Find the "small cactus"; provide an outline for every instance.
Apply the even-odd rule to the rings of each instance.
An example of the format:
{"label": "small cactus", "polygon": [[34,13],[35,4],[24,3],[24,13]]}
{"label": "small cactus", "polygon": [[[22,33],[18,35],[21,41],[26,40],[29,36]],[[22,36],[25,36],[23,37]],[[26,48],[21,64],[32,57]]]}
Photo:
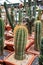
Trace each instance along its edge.
{"label": "small cactus", "polygon": [[35,50],[38,50],[36,51],[40,50],[40,45],[41,33],[41,21],[37,20],[39,21],[36,21],[35,26],[35,47],[34,45]]}
{"label": "small cactus", "polygon": [[0,18],[0,55],[4,54],[3,53],[4,43],[4,21],[3,23],[2,18]]}
{"label": "small cactus", "polygon": [[15,40],[14,38],[15,42],[14,40],[15,46],[15,58],[19,60],[23,60],[25,57],[25,50],[27,41],[28,31],[26,27],[22,25],[17,25],[14,29],[14,34]]}
{"label": "small cactus", "polygon": [[43,65],[43,36],[41,39],[40,50],[39,62],[39,65]]}

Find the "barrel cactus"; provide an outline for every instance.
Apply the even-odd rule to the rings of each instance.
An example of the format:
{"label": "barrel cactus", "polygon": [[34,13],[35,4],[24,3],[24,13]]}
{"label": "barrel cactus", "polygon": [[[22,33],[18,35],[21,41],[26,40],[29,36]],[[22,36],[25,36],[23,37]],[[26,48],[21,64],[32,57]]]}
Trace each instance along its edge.
{"label": "barrel cactus", "polygon": [[14,29],[14,34],[15,40],[14,38],[15,48],[15,58],[18,60],[23,60],[25,57],[25,49],[27,41],[28,31],[26,27],[22,25],[17,25]]}
{"label": "barrel cactus", "polygon": [[40,45],[41,33],[41,21],[37,20],[39,21],[36,21],[35,26],[35,47],[34,45],[35,50],[38,50],[36,51],[40,50]]}
{"label": "barrel cactus", "polygon": [[2,18],[0,18],[0,55],[4,54],[3,53],[4,41],[4,21],[3,23]]}
{"label": "barrel cactus", "polygon": [[40,50],[39,62],[39,65],[43,65],[43,36],[41,39]]}

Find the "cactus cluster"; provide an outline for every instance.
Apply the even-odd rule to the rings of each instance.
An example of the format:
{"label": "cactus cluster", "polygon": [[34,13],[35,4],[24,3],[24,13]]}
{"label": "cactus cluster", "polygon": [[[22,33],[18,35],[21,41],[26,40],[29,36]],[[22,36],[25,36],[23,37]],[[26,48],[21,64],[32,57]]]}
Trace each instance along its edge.
{"label": "cactus cluster", "polygon": [[39,65],[43,65],[43,36],[41,39],[40,50],[39,62]]}
{"label": "cactus cluster", "polygon": [[40,50],[40,46],[41,36],[41,20],[40,22],[39,20],[35,22],[35,47],[34,45],[35,50],[38,50],[36,51]]}
{"label": "cactus cluster", "polygon": [[4,43],[4,23],[1,17],[0,19],[0,55],[4,54],[3,53]]}
{"label": "cactus cluster", "polygon": [[15,49],[15,58],[19,60],[23,60],[25,57],[25,49],[27,41],[28,31],[26,27],[22,25],[17,25],[14,29],[14,35],[15,39],[14,37]]}

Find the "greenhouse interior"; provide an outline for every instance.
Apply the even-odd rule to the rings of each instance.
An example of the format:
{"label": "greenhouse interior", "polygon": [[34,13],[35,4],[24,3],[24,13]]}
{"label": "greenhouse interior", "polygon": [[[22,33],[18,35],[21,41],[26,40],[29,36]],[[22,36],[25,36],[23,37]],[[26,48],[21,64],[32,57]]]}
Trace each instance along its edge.
{"label": "greenhouse interior", "polygon": [[43,0],[0,0],[0,65],[43,65]]}

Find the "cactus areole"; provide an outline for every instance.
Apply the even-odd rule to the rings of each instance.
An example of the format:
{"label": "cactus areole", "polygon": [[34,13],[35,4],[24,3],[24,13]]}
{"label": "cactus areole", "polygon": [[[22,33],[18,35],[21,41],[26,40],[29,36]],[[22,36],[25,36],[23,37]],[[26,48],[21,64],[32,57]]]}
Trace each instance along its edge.
{"label": "cactus areole", "polygon": [[4,43],[4,21],[3,23],[2,18],[0,18],[0,55],[3,55],[3,51]]}
{"label": "cactus areole", "polygon": [[25,50],[27,41],[28,31],[26,27],[22,25],[17,25],[14,29],[14,34],[15,40],[14,38],[15,48],[15,58],[18,60],[23,60],[25,57]]}
{"label": "cactus areole", "polygon": [[37,20],[39,21],[36,21],[35,26],[35,50],[38,50],[36,51],[40,50],[40,46],[41,38],[41,21]]}

